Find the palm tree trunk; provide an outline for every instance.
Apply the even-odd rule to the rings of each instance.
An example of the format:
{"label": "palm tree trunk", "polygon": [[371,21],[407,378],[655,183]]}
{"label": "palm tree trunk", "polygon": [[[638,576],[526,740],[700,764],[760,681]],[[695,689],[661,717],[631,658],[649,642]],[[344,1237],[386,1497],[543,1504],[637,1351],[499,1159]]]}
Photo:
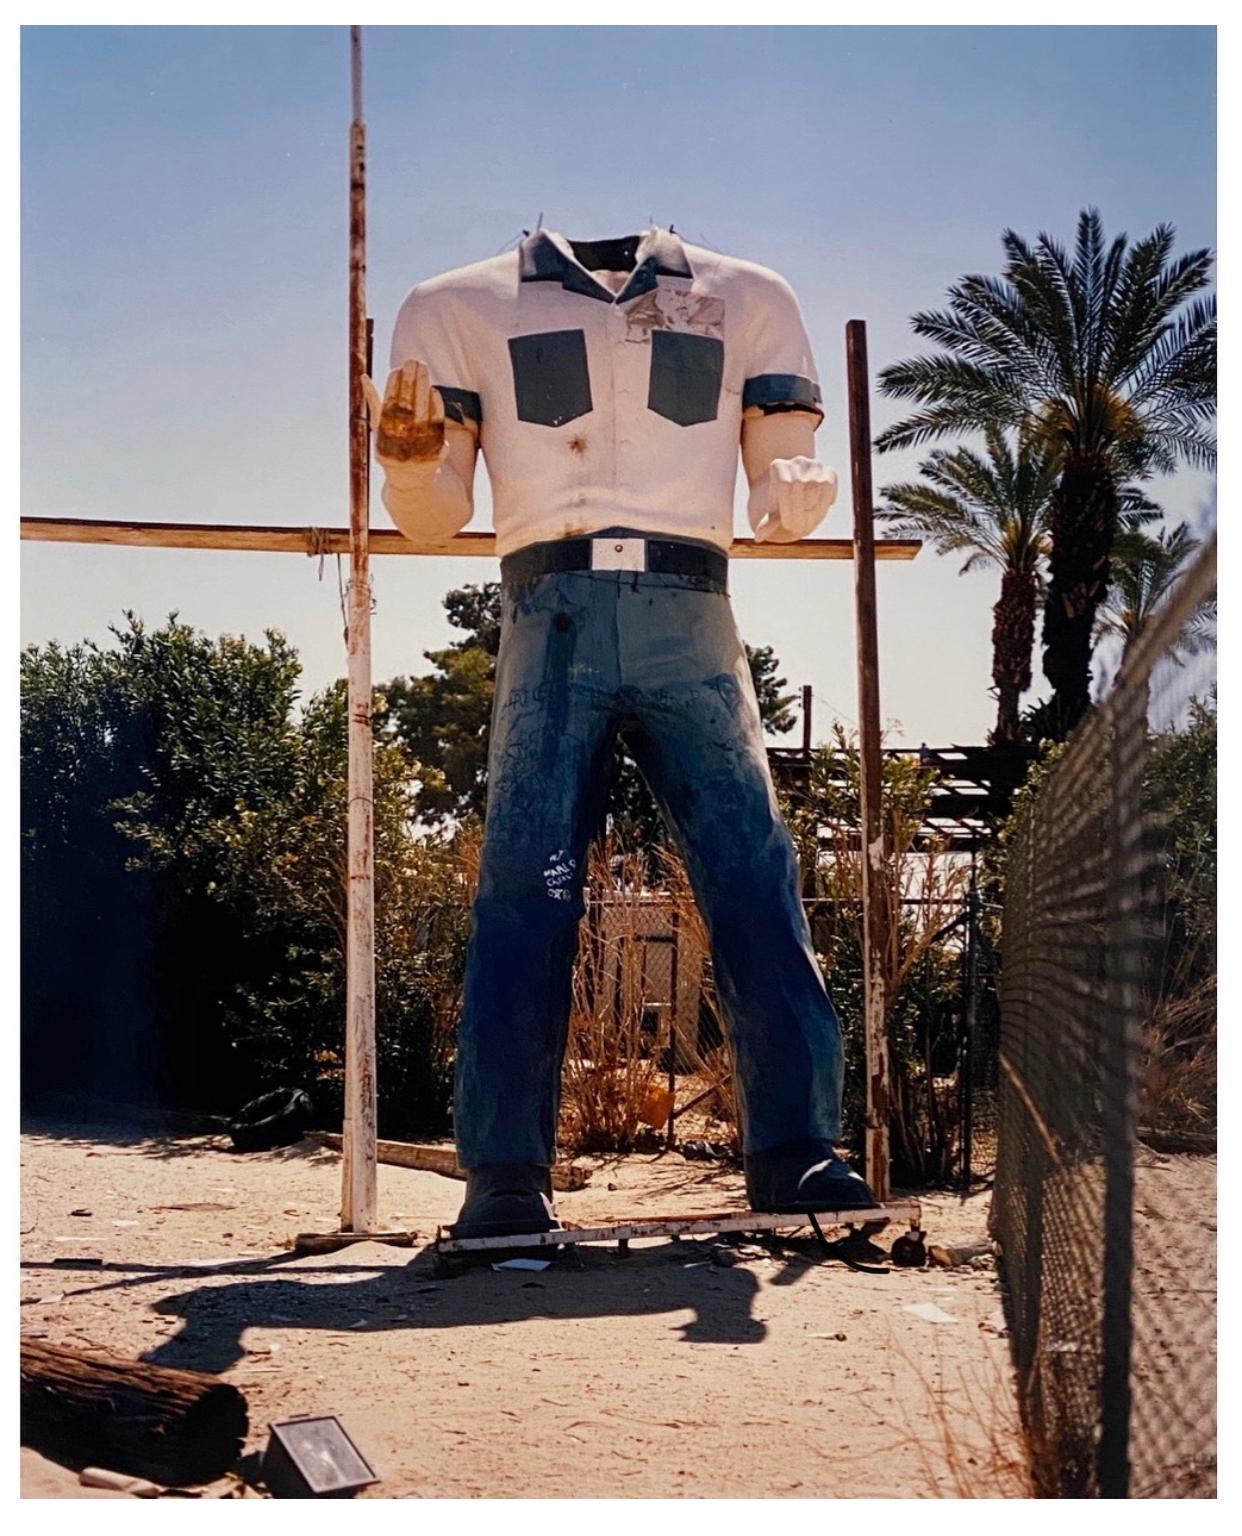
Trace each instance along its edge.
{"label": "palm tree trunk", "polygon": [[1048,734],[1062,741],[1087,711],[1090,701],[1091,657],[1096,611],[1106,595],[1109,581],[1109,559],[1118,518],[1118,499],[1113,478],[1103,458],[1099,457],[1069,459],[1051,499],[1050,520],[1051,543],[1050,580],[1043,622],[1043,671],[1054,692],[1047,708]]}
{"label": "palm tree trunk", "polygon": [[1031,664],[1035,635],[1036,579],[1035,572],[1007,569],[1003,572],[1000,598],[993,608],[994,621],[992,635],[993,660],[992,675],[998,701],[997,721],[992,740],[997,743],[1010,743],[1018,740],[1020,697],[1031,684]]}

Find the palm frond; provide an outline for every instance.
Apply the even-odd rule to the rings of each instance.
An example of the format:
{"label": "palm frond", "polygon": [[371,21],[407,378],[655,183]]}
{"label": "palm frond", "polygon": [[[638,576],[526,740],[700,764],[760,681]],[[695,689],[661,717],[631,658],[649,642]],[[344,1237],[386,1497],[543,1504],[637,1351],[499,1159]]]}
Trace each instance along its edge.
{"label": "palm frond", "polygon": [[1179,258],[1166,269],[1157,272],[1140,295],[1136,295],[1136,302],[1130,317],[1130,356],[1118,355],[1113,360],[1112,376],[1117,386],[1127,382],[1135,372],[1143,367],[1146,357],[1164,335],[1177,309],[1208,285],[1214,256],[1207,248]]}
{"label": "palm frond", "polygon": [[1204,415],[1210,415],[1215,409],[1216,387],[1217,319],[1215,297],[1198,300],[1173,323],[1165,326],[1152,343],[1131,381],[1130,399],[1135,404],[1157,412],[1170,406],[1191,405]]}
{"label": "palm frond", "polygon": [[[1003,274],[1019,295],[1030,322],[1042,335],[1055,356],[1062,383],[1079,375],[1078,334],[1079,309],[1070,286],[1068,259],[1063,248],[1047,234],[1041,233],[1034,252],[1010,256]],[[1016,239],[1010,230],[1002,240],[1008,250],[1017,250]]]}

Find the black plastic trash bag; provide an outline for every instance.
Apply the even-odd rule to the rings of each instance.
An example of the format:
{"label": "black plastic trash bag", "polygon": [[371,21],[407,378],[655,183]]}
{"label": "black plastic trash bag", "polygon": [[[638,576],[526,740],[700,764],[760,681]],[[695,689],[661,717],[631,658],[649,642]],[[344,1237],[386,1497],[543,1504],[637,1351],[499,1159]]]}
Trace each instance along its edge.
{"label": "black plastic trash bag", "polygon": [[232,1120],[229,1127],[234,1150],[245,1152],[266,1150],[295,1143],[302,1138],[312,1123],[313,1107],[309,1096],[301,1089],[281,1088],[268,1093],[244,1106]]}

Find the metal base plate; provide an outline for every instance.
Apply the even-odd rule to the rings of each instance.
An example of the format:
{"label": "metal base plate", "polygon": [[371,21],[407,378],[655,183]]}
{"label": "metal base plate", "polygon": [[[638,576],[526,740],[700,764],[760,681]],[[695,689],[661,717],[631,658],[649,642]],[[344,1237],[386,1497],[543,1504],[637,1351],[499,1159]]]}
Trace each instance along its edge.
{"label": "metal base plate", "polygon": [[[542,1233],[454,1239],[448,1226],[437,1229],[435,1251],[439,1254],[560,1247],[595,1242],[628,1244],[631,1239],[736,1233],[791,1231],[810,1225],[809,1216],[798,1213],[733,1212],[648,1218],[591,1227],[568,1228]],[[920,1221],[921,1207],[915,1200],[862,1209],[815,1213],[821,1227],[878,1226],[904,1221],[915,1227]]]}

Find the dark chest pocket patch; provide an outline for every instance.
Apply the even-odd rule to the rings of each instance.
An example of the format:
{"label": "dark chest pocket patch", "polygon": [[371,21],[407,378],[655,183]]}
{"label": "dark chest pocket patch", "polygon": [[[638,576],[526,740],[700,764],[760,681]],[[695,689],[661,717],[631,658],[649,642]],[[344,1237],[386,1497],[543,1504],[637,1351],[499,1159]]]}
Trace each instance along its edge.
{"label": "dark chest pocket patch", "polygon": [[522,421],[557,428],[591,411],[592,403],[584,331],[564,330],[511,338],[508,342],[514,377],[517,417]]}
{"label": "dark chest pocket patch", "polygon": [[716,419],[723,371],[724,345],[720,338],[656,329],[651,334],[651,367],[648,405],[651,410],[680,425],[687,426]]}

